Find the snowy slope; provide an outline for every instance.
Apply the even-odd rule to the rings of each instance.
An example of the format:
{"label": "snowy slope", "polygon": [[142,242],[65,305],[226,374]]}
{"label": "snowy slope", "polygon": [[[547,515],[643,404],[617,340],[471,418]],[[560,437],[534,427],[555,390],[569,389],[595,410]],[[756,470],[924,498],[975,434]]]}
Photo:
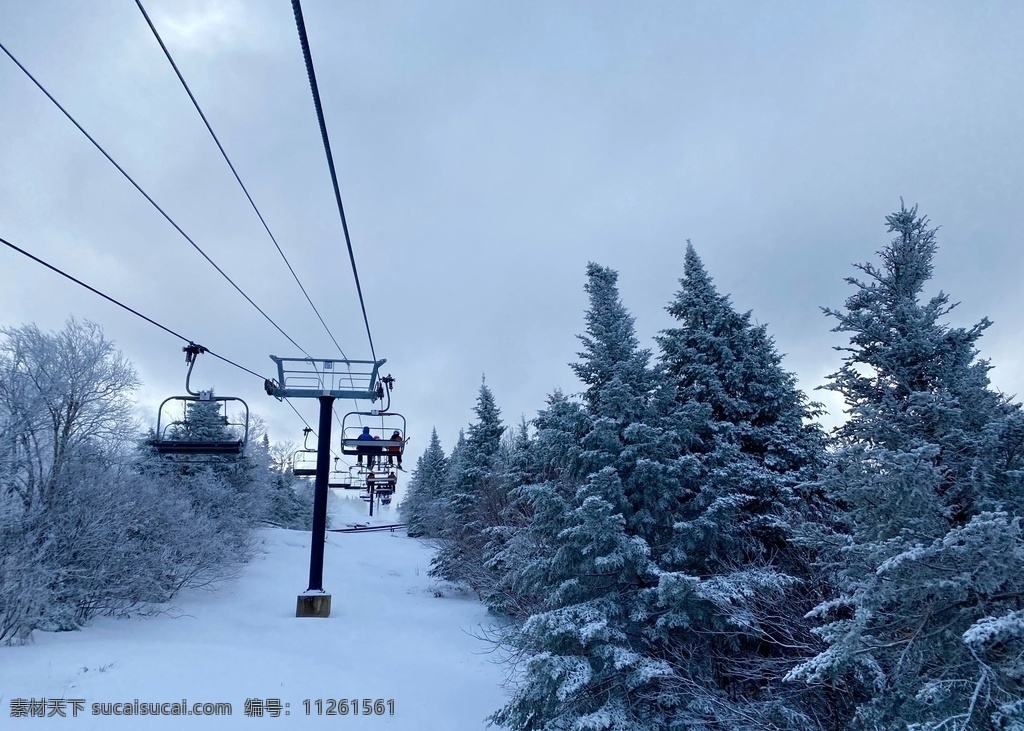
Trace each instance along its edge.
{"label": "snowy slope", "polygon": [[[492,622],[479,602],[455,595],[435,596],[436,584],[426,576],[431,551],[402,533],[328,534],[323,585],[333,595],[330,619],[297,619],[294,615],[296,597],[308,585],[309,533],[268,529],[261,531],[265,551],[244,568],[239,580],[214,592],[191,592],[178,597],[173,611],[158,617],[97,621],[78,633],[37,633],[33,646],[0,648],[0,729],[76,729],[319,728],[429,730],[484,729],[484,717],[504,703],[504,668],[492,662],[489,645],[473,637]],[[93,716],[93,705],[137,700],[149,702],[228,702],[233,706],[230,717]],[[70,703],[64,708],[68,718],[11,717],[12,701],[33,699],[84,699],[84,706],[74,719]],[[334,699],[393,699],[394,715],[326,715]],[[260,718],[245,715],[246,698],[279,699],[288,713]],[[317,698],[325,715],[317,716]]]}

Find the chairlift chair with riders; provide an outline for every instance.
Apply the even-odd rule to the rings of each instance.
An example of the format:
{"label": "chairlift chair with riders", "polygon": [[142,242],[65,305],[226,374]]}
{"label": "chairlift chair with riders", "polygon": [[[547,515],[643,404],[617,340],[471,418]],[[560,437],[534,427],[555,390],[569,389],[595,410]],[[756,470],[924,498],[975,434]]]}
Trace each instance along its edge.
{"label": "chairlift chair with riders", "polygon": [[397,484],[397,477],[380,474],[374,476],[376,477],[367,479],[367,488],[373,487],[378,494],[390,494],[395,492]]}
{"label": "chairlift chair with riders", "polygon": [[[408,439],[406,428],[406,420],[403,415],[392,412],[374,410],[363,412],[348,412],[342,420],[341,450],[343,455],[356,456],[359,463],[366,456],[368,466],[376,463],[383,468],[386,457],[387,466],[393,466],[396,457],[400,466]],[[367,423],[362,423],[365,416]]]}
{"label": "chairlift chair with riders", "polygon": [[[193,392],[190,387],[190,378],[198,355],[206,351],[205,347],[191,343],[183,348],[188,366],[186,378],[186,396],[173,396],[166,399],[160,405],[155,435],[150,444],[159,453],[165,455],[238,455],[244,450],[249,436],[249,410],[245,401],[238,397],[214,395],[213,390]],[[230,402],[236,402],[242,406],[244,416],[229,417],[227,408]],[[183,413],[180,419],[173,418],[169,408],[180,404]]]}
{"label": "chairlift chair with riders", "polygon": [[372,504],[376,500],[382,505],[389,505],[391,502],[397,487],[397,477],[393,471],[388,475],[380,475],[373,473],[374,477],[366,477],[366,491],[360,496],[366,501],[371,503],[371,516],[372,514]]}

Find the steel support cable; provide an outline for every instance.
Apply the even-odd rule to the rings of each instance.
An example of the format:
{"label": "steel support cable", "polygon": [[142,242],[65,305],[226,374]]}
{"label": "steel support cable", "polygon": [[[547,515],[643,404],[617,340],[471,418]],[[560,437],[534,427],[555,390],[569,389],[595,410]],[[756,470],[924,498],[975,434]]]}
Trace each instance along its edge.
{"label": "steel support cable", "polygon": [[179,80],[218,148],[221,154],[274,245],[303,294],[332,341],[343,357],[347,360],[345,353],[314,304],[268,225],[243,182],[185,79],[140,0],[135,0],[139,9]]}
{"label": "steel support cable", "polygon": [[[0,236],[1,243],[58,274],[88,290],[173,336],[191,344],[194,341],[167,327],[86,283],[67,273],[55,266],[21,248]],[[206,353],[243,371],[266,381],[265,377],[209,349],[205,349]],[[284,399],[308,428],[309,425],[288,398]],[[332,448],[332,454],[338,456]]]}
{"label": "steel support cable", "polygon": [[[88,290],[168,333],[192,345],[194,341],[176,332],[110,296],[91,286],[1,237],[0,242],[5,245]],[[266,381],[265,377],[206,348],[207,353],[241,370]]]}
{"label": "steel support cable", "polygon": [[317,83],[307,35],[299,0],[292,0],[292,5],[301,46],[327,160],[337,205],[339,212],[363,317],[373,360],[377,360],[374,348],[353,250],[339,186],[324,115]]}
{"label": "steel support cable", "polygon": [[285,403],[287,403],[305,425],[315,437],[318,436],[316,432],[309,424],[297,409],[288,397],[283,398]]}
{"label": "steel support cable", "polygon": [[1,42],[0,48],[45,95],[79,130],[136,189],[203,257],[210,264],[271,324],[290,342],[310,359],[313,358],[293,339],[230,278],[156,202],[107,152],[18,60]]}

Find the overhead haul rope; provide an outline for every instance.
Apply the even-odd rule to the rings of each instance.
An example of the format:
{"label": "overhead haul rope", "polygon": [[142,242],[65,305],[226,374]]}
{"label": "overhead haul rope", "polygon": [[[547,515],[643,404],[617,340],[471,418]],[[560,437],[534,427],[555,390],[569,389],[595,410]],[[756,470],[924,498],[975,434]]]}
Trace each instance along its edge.
{"label": "overhead haul rope", "polygon": [[[168,333],[190,344],[195,344],[192,340],[180,334],[95,288],[8,241],[0,236],[0,243],[5,245],[88,290]],[[264,376],[208,349],[204,348],[205,352],[241,370],[266,381]]]}
{"label": "overhead haul rope", "polygon": [[140,0],[136,0],[136,4],[174,71],[176,75],[206,127],[235,178],[267,233],[306,299],[329,336],[341,354],[343,358],[347,359],[346,355],[314,304],[250,194],[199,104],[173,58],[170,52],[149,16]]}
{"label": "overhead haul rope", "polygon": [[290,342],[310,359],[313,358],[292,338],[229,277],[195,242],[115,160],[107,152],[18,60],[1,42],[0,48],[48,98],[106,158],[188,242],[272,325]]}
{"label": "overhead haul rope", "polygon": [[[0,242],[8,247],[99,296],[173,336],[178,338],[191,345],[195,344],[193,340],[171,329],[90,285],[57,267],[21,248],[0,236]],[[237,363],[207,348],[200,346],[210,355],[241,370],[265,381],[267,380],[264,376]],[[285,399],[286,403],[291,407],[308,428],[309,425],[289,399]],[[332,454],[337,454],[332,450]]]}
{"label": "overhead haul rope", "polygon": [[375,353],[363,295],[361,287],[336,172],[312,59],[309,44],[299,0],[291,0],[299,37],[325,151],[336,201],[340,216],[353,273],[373,360],[377,360]]}

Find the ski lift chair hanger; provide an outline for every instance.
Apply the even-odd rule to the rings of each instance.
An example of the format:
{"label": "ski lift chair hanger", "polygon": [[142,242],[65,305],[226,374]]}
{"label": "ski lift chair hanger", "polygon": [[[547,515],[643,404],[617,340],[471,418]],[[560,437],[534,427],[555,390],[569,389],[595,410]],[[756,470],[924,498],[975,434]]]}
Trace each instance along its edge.
{"label": "ski lift chair hanger", "polygon": [[[163,401],[158,412],[156,435],[151,444],[159,454],[202,455],[237,455],[243,451],[248,440],[249,428],[249,408],[243,399],[230,396],[214,396],[212,390],[193,392],[190,387],[190,377],[198,355],[207,351],[204,346],[191,343],[183,348],[188,366],[186,378],[186,391],[189,396],[172,396]],[[233,428],[241,432],[241,438],[219,440],[168,438],[166,432],[175,427],[186,428],[191,424],[188,415],[188,404],[197,402],[218,404],[218,413],[222,405],[225,413],[220,418],[225,429]],[[164,408],[171,402],[181,402],[183,410],[183,418],[163,425]],[[227,415],[227,402],[239,402],[244,410],[244,420],[231,422]]]}

